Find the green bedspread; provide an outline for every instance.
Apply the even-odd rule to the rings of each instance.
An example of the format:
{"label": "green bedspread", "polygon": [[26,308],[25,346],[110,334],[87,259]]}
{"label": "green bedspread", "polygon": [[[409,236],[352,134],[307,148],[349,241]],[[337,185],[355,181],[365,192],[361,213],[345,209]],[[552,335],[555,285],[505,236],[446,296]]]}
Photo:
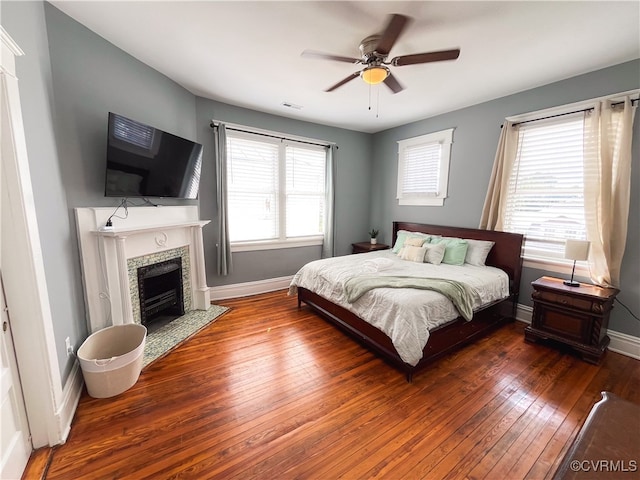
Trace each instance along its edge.
{"label": "green bedspread", "polygon": [[424,278],[396,276],[363,275],[351,278],[345,282],[345,289],[346,297],[349,303],[353,303],[370,290],[377,288],[412,288],[436,291],[446,296],[456,307],[462,316],[467,320],[471,320],[473,313],[473,301],[477,294],[473,288],[461,282],[446,279]]}

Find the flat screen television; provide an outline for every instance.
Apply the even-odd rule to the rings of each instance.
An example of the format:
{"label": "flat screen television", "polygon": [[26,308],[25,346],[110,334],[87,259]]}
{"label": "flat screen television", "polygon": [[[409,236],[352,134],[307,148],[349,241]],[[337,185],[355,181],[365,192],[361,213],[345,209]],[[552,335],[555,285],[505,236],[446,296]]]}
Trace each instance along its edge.
{"label": "flat screen television", "polygon": [[202,145],[117,114],[110,112],[108,119],[107,163],[105,181],[105,197],[166,197],[188,199],[197,199],[202,159]]}

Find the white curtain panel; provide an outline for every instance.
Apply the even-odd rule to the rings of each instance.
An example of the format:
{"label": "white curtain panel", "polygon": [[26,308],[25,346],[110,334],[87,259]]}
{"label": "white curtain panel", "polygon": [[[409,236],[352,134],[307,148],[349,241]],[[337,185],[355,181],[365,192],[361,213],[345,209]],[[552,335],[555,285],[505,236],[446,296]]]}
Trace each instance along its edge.
{"label": "white curtain panel", "polygon": [[626,243],[630,196],[630,184],[632,153],[632,134],[635,109],[628,95],[622,104],[612,106],[611,101],[599,101],[585,119],[584,138],[584,155],[585,215],[588,237],[591,242],[590,267],[592,280],[599,285],[619,286],[621,265]]}
{"label": "white curtain panel", "polygon": [[504,206],[508,189],[508,184],[516,154],[518,138],[518,129],[514,127],[513,122],[505,121],[502,127],[487,193],[480,222],[479,228],[486,230],[502,230],[503,226],[503,218]]}

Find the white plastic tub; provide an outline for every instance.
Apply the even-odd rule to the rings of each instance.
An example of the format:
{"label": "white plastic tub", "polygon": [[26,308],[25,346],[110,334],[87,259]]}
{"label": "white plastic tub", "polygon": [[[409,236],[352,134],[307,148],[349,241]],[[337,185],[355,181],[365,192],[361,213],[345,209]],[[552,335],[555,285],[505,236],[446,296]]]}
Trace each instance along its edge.
{"label": "white plastic tub", "polygon": [[135,324],[110,326],[89,336],[78,350],[77,354],[89,395],[95,398],[106,398],[118,395],[132,387],[137,381],[141,372],[147,329],[143,325]]}

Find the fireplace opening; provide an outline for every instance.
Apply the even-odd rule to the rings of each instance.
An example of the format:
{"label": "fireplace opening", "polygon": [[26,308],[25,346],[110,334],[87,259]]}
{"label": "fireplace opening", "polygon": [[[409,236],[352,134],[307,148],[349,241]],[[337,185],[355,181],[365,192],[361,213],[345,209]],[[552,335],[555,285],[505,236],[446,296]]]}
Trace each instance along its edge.
{"label": "fireplace opening", "polygon": [[169,260],[137,268],[141,323],[147,327],[149,333],[157,329],[184,314],[183,286],[182,273],[182,257],[177,257]]}

